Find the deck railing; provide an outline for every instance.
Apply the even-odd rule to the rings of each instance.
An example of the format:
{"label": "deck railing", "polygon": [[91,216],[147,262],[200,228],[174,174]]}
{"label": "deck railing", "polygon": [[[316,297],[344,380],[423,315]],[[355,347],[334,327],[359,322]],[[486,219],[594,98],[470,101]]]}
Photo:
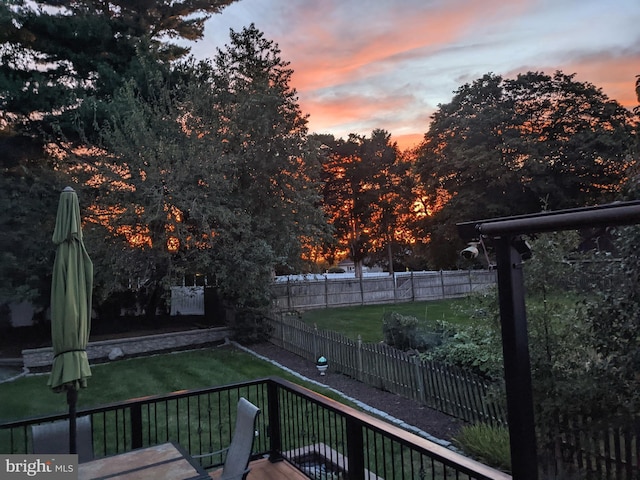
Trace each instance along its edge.
{"label": "deck railing", "polygon": [[[193,456],[225,448],[231,440],[237,400],[241,395],[262,408],[257,423],[257,434],[253,452],[255,457],[269,456],[272,461],[285,459],[304,472],[309,478],[386,479],[424,478],[433,479],[509,479],[509,476],[399,428],[297,385],[274,377],[230,385],[147,397],[79,411],[78,416],[90,416],[94,457],[103,457],[169,441],[177,442]],[[32,426],[67,419],[63,414],[5,423],[0,426],[0,451],[7,453],[33,453]],[[213,468],[221,463],[221,459],[210,459],[204,468]]]}

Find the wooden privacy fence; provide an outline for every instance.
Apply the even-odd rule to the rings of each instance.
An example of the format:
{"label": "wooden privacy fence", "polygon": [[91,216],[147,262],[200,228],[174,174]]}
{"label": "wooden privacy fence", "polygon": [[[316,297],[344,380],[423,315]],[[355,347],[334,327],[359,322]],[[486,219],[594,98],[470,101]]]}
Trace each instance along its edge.
{"label": "wooden privacy fence", "polygon": [[311,275],[303,279],[280,279],[272,284],[273,306],[279,310],[299,310],[340,306],[431,300],[463,297],[496,284],[496,272],[492,270],[457,270],[448,271],[398,272],[391,275],[364,276],[359,278],[332,277],[328,275]]}
{"label": "wooden privacy fence", "polygon": [[506,415],[501,405],[494,401],[490,393],[491,385],[489,381],[460,368],[442,363],[422,360],[417,356],[406,353],[384,344],[365,343],[360,340],[354,340],[336,332],[320,330],[288,315],[283,315],[278,320],[272,319],[268,320],[273,330],[271,342],[278,346],[314,362],[322,355],[328,359],[330,371],[339,372],[359,380],[366,384],[415,400],[429,407],[472,423],[481,422],[496,425],[506,425]]}

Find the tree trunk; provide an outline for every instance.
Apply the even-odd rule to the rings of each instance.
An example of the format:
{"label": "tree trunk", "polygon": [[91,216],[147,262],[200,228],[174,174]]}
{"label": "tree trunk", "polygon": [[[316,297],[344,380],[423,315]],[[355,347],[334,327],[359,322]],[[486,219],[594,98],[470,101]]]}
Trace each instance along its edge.
{"label": "tree trunk", "polygon": [[363,267],[362,260],[355,260],[354,263],[355,277],[358,278],[362,278],[363,274]]}

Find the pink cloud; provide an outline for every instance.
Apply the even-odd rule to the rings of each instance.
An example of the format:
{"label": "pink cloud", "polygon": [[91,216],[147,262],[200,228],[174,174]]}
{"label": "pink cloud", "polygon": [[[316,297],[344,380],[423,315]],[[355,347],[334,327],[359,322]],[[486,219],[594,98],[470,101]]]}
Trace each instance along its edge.
{"label": "pink cloud", "polygon": [[399,92],[390,92],[385,96],[360,95],[347,93],[338,95],[325,95],[317,96],[311,95],[300,100],[302,110],[310,114],[309,125],[311,131],[320,132],[332,130],[336,136],[345,136],[349,133],[369,134],[373,129],[380,128],[392,132],[407,133],[407,124],[418,126],[426,131],[433,109],[421,107],[413,93]]}
{"label": "pink cloud", "polygon": [[[469,0],[465,2],[449,2],[436,8],[428,2],[409,4],[398,3],[393,8],[373,2],[361,7],[360,16],[355,18],[342,16],[334,18],[326,14],[332,10],[324,3],[312,2],[295,12],[295,17],[300,19],[279,42],[296,72],[296,87],[300,90],[312,90],[342,84],[363,78],[382,69],[393,69],[396,62],[414,56],[424,56],[441,49],[463,37],[482,15],[493,13],[498,19],[503,16],[504,2],[478,2]],[[512,2],[508,8],[516,8]]]}
{"label": "pink cloud", "polygon": [[333,124],[348,123],[376,115],[382,108],[394,108],[396,104],[392,99],[385,99],[381,102],[377,102],[370,98],[353,96],[349,97],[343,97],[333,100],[308,100],[303,103],[303,109],[309,112],[314,123],[322,128],[322,126],[329,126]]}
{"label": "pink cloud", "polygon": [[640,74],[640,56],[636,26],[640,20],[640,9],[635,0],[619,0],[618,8],[612,9],[597,0],[584,0],[577,11],[567,2],[540,2],[536,0],[518,0],[511,2],[500,0],[404,0],[398,3],[387,0],[322,0],[244,0],[229,7],[239,13],[235,19],[246,18],[246,24],[253,22],[281,47],[283,59],[289,61],[294,72],[291,85],[297,89],[302,112],[310,114],[309,130],[343,136],[351,133],[369,134],[373,128],[382,128],[390,132],[400,145],[411,145],[427,131],[430,117],[438,103],[448,103],[457,88],[491,71],[512,79],[518,72],[533,71],[577,73],[576,80],[590,82],[627,107],[637,106],[634,89],[635,75]]}

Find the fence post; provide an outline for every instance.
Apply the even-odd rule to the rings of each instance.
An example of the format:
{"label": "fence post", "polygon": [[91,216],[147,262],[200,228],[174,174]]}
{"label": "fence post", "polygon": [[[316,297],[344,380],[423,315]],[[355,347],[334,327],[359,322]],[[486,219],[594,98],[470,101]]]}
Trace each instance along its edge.
{"label": "fence post", "polygon": [[359,282],[361,297],[361,305],[364,305],[365,303],[364,295],[363,280],[363,274],[361,274],[359,278]]}
{"label": "fence post", "polygon": [[393,285],[393,293],[394,303],[397,303],[398,298],[397,297],[397,284],[395,272],[392,272],[391,275],[392,275]]}
{"label": "fence post", "polygon": [[285,318],[283,313],[281,316],[281,320],[280,324],[281,328],[281,344],[284,349],[285,345]]}
{"label": "fence post", "polygon": [[317,346],[318,340],[318,330],[317,323],[314,323],[313,345],[313,357],[314,363],[319,358],[318,351],[318,344]]}
{"label": "fence post", "polygon": [[440,270],[441,285],[442,291],[442,299],[445,299],[446,297],[445,291],[444,274],[443,270]]}
{"label": "fence post", "polygon": [[358,379],[359,381],[363,381],[363,370],[362,349],[362,338],[360,334],[358,334],[358,338],[357,347],[358,345],[357,354],[357,359]]}
{"label": "fence post", "polygon": [[415,272],[411,271],[410,276],[411,291],[411,295],[412,301],[415,301],[415,292],[414,277],[414,273]]}
{"label": "fence post", "polygon": [[329,306],[329,301],[328,284],[328,278],[329,277],[325,276],[325,307],[328,308]]}
{"label": "fence post", "polygon": [[287,309],[290,310],[291,310],[291,299],[290,284],[290,280],[287,276],[287,289],[286,287],[287,295]]}
{"label": "fence post", "polygon": [[413,356],[412,358],[414,366],[414,374],[416,379],[416,383],[418,391],[418,398],[421,403],[426,404],[426,397],[424,379],[422,373],[421,363],[418,356]]}

